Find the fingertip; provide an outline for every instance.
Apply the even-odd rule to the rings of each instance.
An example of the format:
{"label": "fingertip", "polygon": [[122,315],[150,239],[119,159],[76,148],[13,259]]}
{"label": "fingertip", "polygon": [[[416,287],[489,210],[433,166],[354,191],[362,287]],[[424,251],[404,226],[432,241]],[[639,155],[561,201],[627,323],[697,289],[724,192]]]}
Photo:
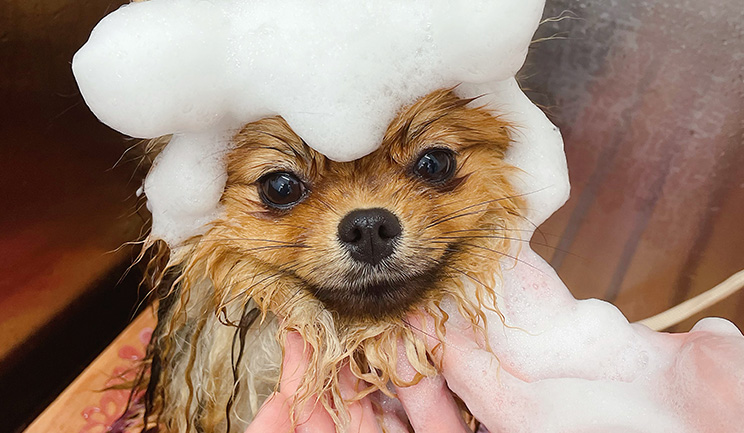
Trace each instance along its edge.
{"label": "fingertip", "polygon": [[298,433],[336,433],[335,423],[322,404],[318,401],[309,401],[305,405],[313,404],[312,409],[306,419],[300,421],[297,425],[295,432]]}
{"label": "fingertip", "polygon": [[405,383],[412,383],[415,379],[418,373],[409,360],[406,349],[405,344],[402,340],[399,340],[397,346],[396,372],[397,378]]}
{"label": "fingertip", "polygon": [[357,378],[353,376],[353,374],[348,367],[344,367],[338,374],[338,379],[339,391],[343,399],[348,400],[353,399],[357,393]]}
{"label": "fingertip", "polygon": [[298,332],[293,331],[288,333],[285,340],[284,353],[280,383],[280,392],[287,397],[296,393],[309,364],[309,351],[306,347],[306,344]]}
{"label": "fingertip", "polygon": [[439,375],[431,377],[426,377],[414,385],[406,387],[396,387],[398,397],[405,410],[411,424],[416,432],[446,432],[471,433],[470,429],[466,426],[459,409],[452,396],[451,392],[447,387],[443,377]]}
{"label": "fingertip", "polygon": [[266,400],[244,433],[256,433],[285,432],[290,428],[290,420],[287,401],[281,394],[274,393]]}
{"label": "fingertip", "polygon": [[290,331],[285,338],[285,360],[289,359],[290,361],[294,362],[307,357],[308,350],[306,348],[307,345],[301,335],[296,331]]}

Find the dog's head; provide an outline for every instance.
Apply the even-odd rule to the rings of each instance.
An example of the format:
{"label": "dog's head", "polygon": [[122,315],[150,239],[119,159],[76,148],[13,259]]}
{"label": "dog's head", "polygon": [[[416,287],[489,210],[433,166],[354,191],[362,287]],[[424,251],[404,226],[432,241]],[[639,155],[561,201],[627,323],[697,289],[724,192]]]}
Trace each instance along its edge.
{"label": "dog's head", "polygon": [[[237,260],[249,262],[291,290],[282,297],[310,294],[341,319],[370,321],[396,319],[442,290],[453,277],[460,278],[484,267],[492,267],[503,251],[504,240],[508,237],[509,221],[517,212],[518,202],[508,180],[513,171],[502,159],[509,144],[509,125],[482,109],[468,107],[469,100],[460,99],[447,89],[430,94],[399,114],[390,125],[380,149],[362,159],[345,163],[333,162],[306,145],[281,117],[269,118],[246,125],[235,137],[235,149],[228,157],[228,183],[222,200],[224,215],[202,239],[208,248],[217,242]],[[271,291],[272,284],[258,283]],[[231,292],[246,289],[232,286]]]}
{"label": "dog's head", "polygon": [[[221,201],[222,214],[203,235],[191,239],[170,262],[181,271],[171,294],[178,297],[161,317],[167,323],[159,327],[161,378],[166,388],[162,401],[184,399],[183,388],[208,394],[215,407],[236,397],[228,379],[214,376],[234,375],[237,370],[225,354],[234,349],[236,338],[245,339],[246,332],[227,333],[214,318],[243,330],[250,326],[258,311],[279,317],[280,331],[297,330],[312,348],[309,373],[300,389],[305,398],[334,388],[340,366],[349,365],[356,376],[386,393],[388,381],[405,385],[397,376],[395,362],[400,343],[404,345],[410,362],[423,375],[434,373],[422,341],[405,321],[406,314],[419,309],[433,316],[440,336],[448,317],[438,304],[446,296],[452,297],[465,317],[482,331],[484,299],[494,300],[493,282],[503,256],[508,256],[522,202],[509,183],[516,170],[502,160],[510,144],[510,125],[469,100],[459,99],[452,90],[439,90],[403,109],[391,122],[378,151],[354,162],[333,162],[312,149],[279,116],[247,124],[234,138],[234,147],[227,158],[228,181]],[[205,384],[197,391],[190,381],[180,382],[182,376],[198,375]],[[170,403],[172,409],[199,400],[199,396]],[[190,357],[177,354],[186,340]],[[198,415],[213,421],[221,419],[218,413]],[[186,419],[199,414],[188,408]]]}

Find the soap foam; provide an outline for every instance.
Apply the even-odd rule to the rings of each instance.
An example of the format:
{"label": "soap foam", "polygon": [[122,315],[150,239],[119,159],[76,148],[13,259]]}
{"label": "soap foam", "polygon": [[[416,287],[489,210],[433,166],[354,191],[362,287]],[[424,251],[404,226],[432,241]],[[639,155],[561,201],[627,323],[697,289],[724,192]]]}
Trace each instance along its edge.
{"label": "soap foam", "polygon": [[230,123],[241,124],[273,114],[281,114],[308,144],[335,161],[348,161],[364,156],[377,148],[389,121],[398,109],[433,90],[462,82],[479,83],[505,80],[513,76],[522,65],[542,10],[543,0],[472,0],[468,2],[383,0],[352,2],[344,0],[310,2],[297,0],[269,1],[215,0],[152,0],[127,5],[103,19],[73,60],[73,71],[87,103],[100,119],[117,130],[136,137],[151,138],[166,134],[201,131]]}
{"label": "soap foam", "polygon": [[[217,213],[220,189],[201,187],[200,178],[220,178],[221,164],[202,164],[199,169],[214,168],[212,173],[189,176],[169,170],[191,170],[193,165],[179,165],[167,161],[188,161],[196,158],[175,154],[203,147],[199,152],[219,154],[226,144],[212,140],[216,131],[230,130],[270,115],[282,115],[307,144],[335,161],[350,161],[370,153],[378,147],[387,126],[398,110],[434,90],[466,83],[482,86],[458,90],[461,96],[471,97],[505,88],[511,99],[526,99],[512,79],[523,63],[545,0],[471,0],[463,3],[446,0],[303,1],[299,0],[151,0],[125,5],[102,20],[73,59],[73,71],[86,102],[101,121],[126,134],[146,139],[176,133],[180,140],[202,141],[192,146],[168,145],[168,154],[147,178],[146,192],[153,219],[152,237],[166,240],[172,247],[205,229],[204,224]],[[537,127],[551,129],[552,167],[558,167],[560,181],[552,194],[563,198],[541,208],[533,222],[540,223],[567,198],[565,160],[558,131],[545,120]],[[533,125],[524,125],[526,150],[514,150],[525,164],[541,145],[534,141]],[[177,195],[157,193],[172,189],[169,179],[179,179]],[[525,193],[542,189],[544,182],[537,186],[527,183]],[[528,111],[540,111],[528,102],[524,105]]]}
{"label": "soap foam", "polygon": [[220,213],[219,200],[224,190],[227,178],[224,157],[230,147],[231,131],[210,131],[210,132],[174,135],[163,151],[157,157],[144,183],[144,191],[148,199],[147,206],[153,216],[152,230],[159,238],[166,239],[172,245],[177,245],[184,241],[187,237],[202,233],[206,228]]}
{"label": "soap foam", "polygon": [[490,351],[467,339],[469,322],[461,317],[454,302],[444,302],[443,307],[450,317],[445,352],[451,350],[452,368],[447,368],[446,357],[444,372],[450,388],[468,402],[471,410],[490,430],[514,433],[613,432],[674,433],[729,432],[740,431],[744,407],[744,336],[731,322],[721,319],[703,319],[687,334],[656,333],[642,325],[632,324],[611,304],[597,300],[574,300],[551,267],[531,250],[523,248],[516,263],[503,269],[503,285],[499,288],[498,307],[505,320],[487,309]]}

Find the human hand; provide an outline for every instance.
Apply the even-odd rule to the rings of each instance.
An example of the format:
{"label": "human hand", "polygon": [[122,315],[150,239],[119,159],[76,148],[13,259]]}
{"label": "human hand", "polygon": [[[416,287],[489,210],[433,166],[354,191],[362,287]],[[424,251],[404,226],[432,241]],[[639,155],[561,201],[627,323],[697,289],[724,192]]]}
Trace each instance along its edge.
{"label": "human hand", "polygon": [[[458,313],[456,307],[449,308],[444,341],[438,339],[432,318],[413,313],[407,320],[425,344],[441,375],[421,380],[417,385],[397,389],[399,402],[375,393],[352,405],[352,431],[373,432],[409,432],[408,421],[416,432],[469,432],[454,401],[453,393],[463,400],[473,415],[492,431],[549,433],[554,432],[710,432],[739,431],[744,404],[744,338],[734,325],[722,319],[705,319],[686,334],[656,333],[641,325],[629,324],[615,307],[600,301],[575,301],[549,267],[523,252],[519,265],[504,272],[504,288],[499,307],[510,326],[503,326],[499,318],[491,315],[489,322],[488,345]],[[287,432],[289,428],[289,405],[307,364],[301,338],[295,334],[288,339],[282,387],[264,406],[247,432]],[[297,431],[336,432],[330,416],[323,408],[312,408],[302,415]],[[399,354],[397,370],[403,381],[411,381],[416,373],[402,350]],[[345,392],[352,397],[359,384],[346,368],[342,373]]]}
{"label": "human hand", "polygon": [[[331,416],[316,398],[310,398],[305,406],[298,409],[296,426],[292,426],[291,411],[296,393],[309,365],[309,348],[298,333],[292,332],[287,335],[279,390],[271,395],[263,405],[245,433],[336,433],[335,425]],[[348,408],[351,421],[348,431],[363,433],[381,433],[378,416],[373,409],[371,397],[368,396],[360,400],[351,402]],[[362,384],[352,374],[348,367],[342,369],[339,375],[339,385],[342,397],[350,400],[356,395]]]}
{"label": "human hand", "polygon": [[[504,272],[504,287],[499,299],[499,308],[509,326],[503,325],[499,317],[489,315],[488,344],[458,312],[456,306],[444,306],[449,317],[443,342],[438,339],[432,318],[414,314],[407,320],[423,341],[442,375],[429,381],[439,382],[436,388],[456,393],[476,418],[491,431],[559,433],[620,432],[687,432],[706,433],[740,431],[744,406],[744,337],[734,325],[724,319],[703,319],[689,333],[673,334],[654,332],[642,325],[630,324],[612,305],[596,300],[577,301],[573,299],[557,277],[532,254],[522,254],[519,264]],[[429,390],[412,388],[398,391],[404,406],[415,404],[442,418],[455,419],[454,410]],[[442,431],[460,431],[457,422],[451,421]]]}

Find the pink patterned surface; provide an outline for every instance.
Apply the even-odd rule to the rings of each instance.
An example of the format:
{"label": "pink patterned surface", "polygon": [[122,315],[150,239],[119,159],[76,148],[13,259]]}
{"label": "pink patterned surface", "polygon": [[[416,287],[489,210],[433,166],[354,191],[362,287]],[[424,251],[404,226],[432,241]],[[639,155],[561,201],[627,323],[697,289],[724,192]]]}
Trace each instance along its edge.
{"label": "pink patterned surface", "polygon": [[[152,328],[146,328],[139,332],[139,343],[136,347],[132,345],[123,345],[118,351],[118,357],[122,360],[122,364],[114,368],[111,374],[111,378],[106,382],[105,388],[101,393],[101,398],[97,404],[86,407],[81,414],[86,423],[79,433],[92,433],[127,432],[135,425],[135,421],[125,414],[130,395],[129,389],[126,385],[132,382],[136,378],[138,364],[144,359],[146,347],[153,332]],[[136,395],[134,401],[139,400],[140,395]]]}

